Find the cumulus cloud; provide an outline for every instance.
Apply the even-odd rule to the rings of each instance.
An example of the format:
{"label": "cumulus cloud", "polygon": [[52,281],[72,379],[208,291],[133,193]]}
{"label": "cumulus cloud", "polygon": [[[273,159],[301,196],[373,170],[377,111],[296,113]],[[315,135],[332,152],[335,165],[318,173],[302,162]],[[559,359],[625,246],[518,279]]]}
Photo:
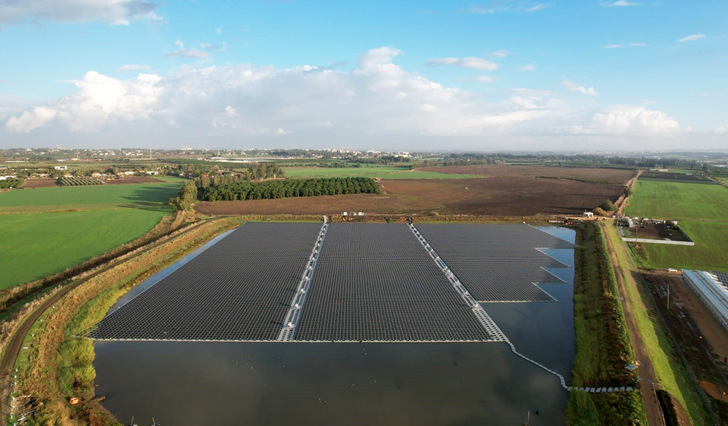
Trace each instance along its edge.
{"label": "cumulus cloud", "polygon": [[36,128],[44,126],[56,120],[64,124],[73,132],[93,132],[102,129],[107,123],[117,120],[134,121],[148,118],[151,110],[161,90],[158,85],[161,77],[151,74],[140,74],[133,80],[118,80],[93,71],[89,71],[82,80],[73,82],[78,90],[76,94],[59,99],[54,105],[36,107],[8,119],[6,126],[8,130],[16,132],[29,132]]}
{"label": "cumulus cloud", "polygon": [[157,141],[161,135],[168,145],[180,140],[214,140],[240,144],[247,140],[266,141],[281,147],[284,140],[298,145],[325,146],[343,140],[369,145],[416,144],[423,148],[420,138],[440,142],[427,148],[434,149],[453,139],[483,143],[490,138],[502,141],[510,137],[528,137],[534,135],[591,134],[651,134],[678,128],[677,123],[663,112],[628,106],[610,107],[596,112],[558,98],[554,93],[523,88],[508,91],[504,100],[490,101],[470,92],[436,83],[414,72],[407,71],[394,62],[401,51],[388,46],[365,52],[353,69],[344,71],[321,67],[301,66],[285,69],[247,64],[186,66],[171,75],[140,74],[134,78],[117,79],[92,71],[75,83],[76,93],[47,103],[11,112],[5,123],[6,134],[22,134],[46,127],[56,136],[64,131],[77,135],[90,134],[97,140],[121,134],[139,141]]}
{"label": "cumulus cloud", "polygon": [[475,78],[476,82],[483,83],[489,83],[493,81],[494,79],[495,78],[491,76],[481,75]]}
{"label": "cumulus cloud", "polygon": [[599,96],[598,92],[592,87],[587,88],[571,81],[565,80],[562,83],[568,90],[586,95],[593,96]]}
{"label": "cumulus cloud", "polygon": [[25,0],[21,1],[15,0],[0,0],[0,24],[8,24],[17,23],[29,20],[40,20],[70,22],[102,21],[115,25],[129,25],[130,21],[144,19],[162,20],[155,12],[160,4],[142,0]]}
{"label": "cumulus cloud", "polygon": [[528,64],[517,68],[521,71],[535,71],[536,67],[536,66],[532,64]]}
{"label": "cumulus cloud", "polygon": [[573,133],[580,134],[625,135],[655,135],[675,133],[680,130],[678,122],[671,118],[664,112],[660,111],[648,110],[640,106],[617,105],[605,108],[586,118],[586,124],[575,126],[571,129]]}
{"label": "cumulus cloud", "polygon": [[706,37],[705,34],[692,34],[677,40],[677,42],[683,42],[696,41],[702,39]]}
{"label": "cumulus cloud", "polygon": [[25,111],[19,116],[9,118],[6,125],[9,130],[16,132],[29,132],[32,130],[43,126],[47,123],[54,119],[58,111],[52,108],[41,106],[29,111]]}
{"label": "cumulus cloud", "polygon": [[449,65],[479,70],[482,71],[490,71],[498,69],[498,65],[496,63],[485,60],[481,58],[473,57],[455,58],[457,57],[446,57],[442,58],[439,58],[428,60],[425,65],[434,66],[440,66]]}
{"label": "cumulus cloud", "polygon": [[605,49],[615,49],[627,47],[644,47],[647,45],[643,43],[629,42],[631,43],[613,44],[612,44],[604,46]]}

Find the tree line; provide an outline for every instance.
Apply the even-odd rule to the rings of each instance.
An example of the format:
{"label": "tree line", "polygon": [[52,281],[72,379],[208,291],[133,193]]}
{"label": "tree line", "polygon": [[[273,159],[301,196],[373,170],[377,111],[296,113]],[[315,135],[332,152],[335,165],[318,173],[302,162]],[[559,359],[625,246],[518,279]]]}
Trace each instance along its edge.
{"label": "tree line", "polygon": [[216,185],[212,184],[206,188],[200,188],[200,198],[205,201],[242,200],[269,199],[295,197],[354,194],[363,193],[381,193],[380,188],[373,179],[362,177],[347,177],[345,178],[323,178],[300,180],[281,180],[257,182],[243,181],[231,183],[225,183]]}

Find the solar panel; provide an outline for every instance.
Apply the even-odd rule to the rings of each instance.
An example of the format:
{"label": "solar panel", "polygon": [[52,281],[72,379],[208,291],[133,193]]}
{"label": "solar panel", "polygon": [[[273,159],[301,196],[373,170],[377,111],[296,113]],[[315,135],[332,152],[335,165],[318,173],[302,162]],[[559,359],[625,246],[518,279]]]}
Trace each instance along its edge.
{"label": "solar panel", "polygon": [[536,249],[541,248],[573,249],[574,245],[530,226],[524,225],[511,225],[451,224],[439,225],[423,224],[416,227],[477,301],[485,302],[554,301],[551,296],[537,287],[535,283],[558,283],[563,281],[545,269],[566,266]]}
{"label": "solar panel", "polygon": [[455,290],[406,225],[402,224],[334,224],[330,225],[306,303],[295,336],[295,340],[314,341],[458,341],[489,340],[493,338],[478,321],[470,308]]}
{"label": "solar panel", "polygon": [[205,340],[275,340],[304,269],[321,225],[317,224],[265,223],[246,223],[191,261],[102,320],[90,336],[97,339]]}

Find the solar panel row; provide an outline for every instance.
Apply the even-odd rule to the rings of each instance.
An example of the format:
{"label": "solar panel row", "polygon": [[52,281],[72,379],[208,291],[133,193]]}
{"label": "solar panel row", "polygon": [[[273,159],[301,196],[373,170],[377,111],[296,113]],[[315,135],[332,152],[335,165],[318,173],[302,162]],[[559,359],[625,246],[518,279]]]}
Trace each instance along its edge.
{"label": "solar panel row", "polygon": [[440,340],[457,341],[488,340],[492,338],[422,247],[406,225],[402,224],[330,224],[305,307],[295,336],[295,340],[320,341],[342,340],[353,341],[436,341]]}
{"label": "solar panel row", "polygon": [[544,269],[566,266],[534,248],[573,248],[574,245],[530,226],[526,225],[490,225],[468,224],[432,225],[424,224],[416,227],[453,272],[477,300],[483,302],[552,301],[552,297],[537,287],[534,283],[554,283],[564,282]]}

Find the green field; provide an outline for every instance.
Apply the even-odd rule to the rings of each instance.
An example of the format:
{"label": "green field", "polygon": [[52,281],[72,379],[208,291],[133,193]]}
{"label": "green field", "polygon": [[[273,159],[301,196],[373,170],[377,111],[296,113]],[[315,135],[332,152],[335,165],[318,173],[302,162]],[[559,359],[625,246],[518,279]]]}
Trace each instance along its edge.
{"label": "green field", "polygon": [[141,184],[43,188],[13,190],[0,194],[0,233],[2,237],[4,252],[0,259],[0,289],[9,287],[56,273],[96,256],[143,235],[156,225],[163,216],[172,211],[166,202],[179,191],[180,183]]}
{"label": "green field", "polygon": [[415,170],[411,170],[406,166],[398,166],[394,167],[380,166],[364,167],[329,168],[323,167],[284,167],[285,176],[291,178],[312,178],[335,177],[369,177],[373,178],[378,177],[384,179],[457,179],[480,178],[484,177],[479,175],[451,174]]}
{"label": "green field", "polygon": [[639,180],[626,210],[626,215],[633,216],[677,220],[682,228],[695,243],[695,247],[673,246],[654,244],[643,244],[636,250],[640,266],[648,268],[677,268],[700,269],[728,271],[728,247],[725,242],[728,241],[728,189],[719,185],[713,184],[678,182],[650,180]]}

